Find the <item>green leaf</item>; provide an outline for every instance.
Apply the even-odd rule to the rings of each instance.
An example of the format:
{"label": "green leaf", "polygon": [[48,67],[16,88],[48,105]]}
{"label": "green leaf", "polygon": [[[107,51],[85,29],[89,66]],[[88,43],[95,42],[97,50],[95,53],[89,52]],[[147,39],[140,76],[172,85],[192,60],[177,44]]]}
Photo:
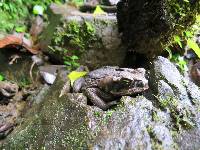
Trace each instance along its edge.
{"label": "green leaf", "polygon": [[72,71],[68,76],[71,82],[71,85],[73,85],[74,81],[86,75],[88,73],[85,71],[82,72]]}
{"label": "green leaf", "polygon": [[64,61],[64,64],[70,66],[71,66],[71,63],[67,61]]}
{"label": "green leaf", "polygon": [[43,7],[39,5],[35,5],[33,8],[33,14],[38,15],[43,15],[44,9]]}
{"label": "green leaf", "polygon": [[15,31],[19,33],[24,33],[26,30],[26,26],[19,26],[21,27],[17,27],[16,26]]}
{"label": "green leaf", "polygon": [[189,3],[189,0],[182,0],[185,2]]}
{"label": "green leaf", "polygon": [[0,74],[0,81],[3,81],[4,80],[4,76]]}
{"label": "green leaf", "polygon": [[170,48],[168,46],[165,50],[167,51],[169,55],[169,59],[172,59],[172,52]]}
{"label": "green leaf", "polygon": [[103,11],[99,5],[97,5],[96,8],[93,13],[95,15],[103,15],[107,14],[107,13]]}
{"label": "green leaf", "polygon": [[187,44],[193,51],[194,49],[194,51],[200,59],[200,49],[197,43],[190,39],[187,40]]}
{"label": "green leaf", "polygon": [[193,36],[192,32],[188,31],[185,31],[185,34],[187,38],[189,38],[193,37]]}
{"label": "green leaf", "polygon": [[74,60],[78,60],[79,58],[75,55],[74,55],[70,57],[72,58],[70,59]]}
{"label": "green leaf", "polygon": [[177,44],[178,42],[178,44],[182,49],[182,45],[180,36],[176,35],[174,36],[174,40]]}
{"label": "green leaf", "polygon": [[187,71],[188,71],[187,63],[184,59],[184,57],[179,56],[178,59],[178,66],[180,67],[181,71],[184,71],[182,72]]}
{"label": "green leaf", "polygon": [[92,24],[86,21],[85,24],[86,24],[87,32],[91,33],[95,33],[95,29]]}

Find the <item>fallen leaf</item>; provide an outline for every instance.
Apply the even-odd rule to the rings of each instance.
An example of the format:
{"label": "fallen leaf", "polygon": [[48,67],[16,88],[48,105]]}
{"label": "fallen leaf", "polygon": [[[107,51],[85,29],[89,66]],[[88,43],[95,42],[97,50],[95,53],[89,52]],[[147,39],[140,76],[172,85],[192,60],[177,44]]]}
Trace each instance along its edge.
{"label": "fallen leaf", "polygon": [[72,86],[74,82],[74,81],[86,75],[88,72],[85,71],[81,72],[76,71],[72,71],[68,76],[69,80],[70,78],[71,84]]}

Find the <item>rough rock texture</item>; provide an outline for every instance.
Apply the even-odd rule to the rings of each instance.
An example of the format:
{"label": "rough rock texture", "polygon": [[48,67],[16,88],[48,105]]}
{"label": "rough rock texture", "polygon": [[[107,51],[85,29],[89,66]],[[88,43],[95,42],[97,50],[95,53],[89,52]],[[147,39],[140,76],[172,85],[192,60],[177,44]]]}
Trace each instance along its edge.
{"label": "rough rock texture", "polygon": [[[97,107],[87,105],[87,99],[83,94],[79,93],[75,94],[67,93],[61,97],[59,96],[65,82],[59,78],[46,92],[41,92],[45,95],[40,97],[42,101],[36,101],[35,105],[27,114],[23,123],[14,130],[2,143],[0,147],[7,149],[93,149],[97,150],[110,149],[145,149],[143,150],[160,149],[168,150],[177,149],[189,150],[191,149],[198,150],[200,147],[200,125],[199,114],[200,103],[199,94],[194,94],[200,92],[197,86],[193,83],[189,81],[183,84],[181,81],[187,81],[169,61],[161,56],[152,63],[151,78],[150,76],[151,86],[151,90],[153,90],[154,98],[146,98],[142,96],[133,97],[127,96],[122,97],[118,106],[107,111],[103,111]],[[174,77],[174,75],[180,77],[180,79]]]}
{"label": "rough rock texture", "polygon": [[[63,6],[52,5],[49,11],[51,16],[49,25],[43,33],[41,43],[43,51],[49,54],[56,60],[63,62],[63,56],[69,56],[76,55],[80,57],[79,62],[84,65],[87,65],[88,67],[93,69],[105,65],[116,65],[120,66],[123,62],[126,52],[125,48],[122,45],[120,37],[118,32],[116,16],[114,15],[105,15],[95,16],[91,14],[87,14],[78,12],[74,10],[71,10],[72,16],[68,16],[68,6],[63,5]],[[47,47],[49,43],[51,48]]]}
{"label": "rough rock texture", "polygon": [[152,66],[150,72],[150,81],[152,88],[150,89],[154,90],[154,92],[162,96],[169,96],[176,97],[183,102],[189,104],[187,105],[192,105],[192,102],[193,104],[195,100],[200,100],[200,98],[199,87],[192,82],[189,78],[185,77],[182,75],[180,73],[174,64],[173,64],[167,59],[163,57],[159,56],[152,64]]}
{"label": "rough rock texture", "polygon": [[172,36],[176,34],[180,34],[180,31],[184,29],[192,23],[194,23],[195,17],[198,11],[200,13],[200,0],[189,0],[189,2],[182,0],[178,1],[174,0],[151,0],[153,1],[145,0],[121,0],[118,4],[118,17],[119,31],[123,33],[123,40],[128,46],[129,50],[138,52],[139,53],[145,54],[151,58],[153,56],[161,53],[163,49]]}
{"label": "rough rock texture", "polygon": [[[19,126],[15,131],[9,138],[8,142],[4,145],[6,149],[26,149],[24,148],[33,149],[43,149],[44,147],[48,149],[65,149],[69,147],[74,148],[79,148],[84,146],[86,141],[89,137],[87,133],[88,132],[87,121],[87,115],[85,111],[81,105],[81,101],[87,100],[81,94],[77,95],[68,96],[68,99],[64,96],[59,98],[60,92],[62,88],[63,84],[63,80],[58,80],[57,83],[44,93],[45,96],[44,99],[34,106],[31,111],[27,115],[27,117],[22,126]],[[70,101],[70,99],[76,100],[76,101]],[[77,102],[78,100],[80,105],[76,104]]]}
{"label": "rough rock texture", "polygon": [[[189,100],[189,98],[185,87],[184,84],[183,76],[179,73],[178,69],[167,59],[162,57],[158,57],[158,58],[153,64],[153,68],[151,74],[152,78],[153,77],[151,81],[155,83],[155,85],[158,81],[163,80],[163,83],[168,84],[172,89],[175,93],[175,94],[178,98],[179,99],[185,101],[185,102]],[[167,88],[166,86],[165,89]]]}
{"label": "rough rock texture", "polygon": [[[176,140],[181,149],[200,149],[200,121],[199,117],[200,113],[199,114],[200,98],[200,91],[198,86],[197,86],[191,81],[187,78],[182,76],[179,72],[177,68],[167,59],[162,57],[158,57],[158,59],[154,61],[152,66],[150,79],[151,83],[150,85],[152,90],[154,90],[154,94],[158,97],[156,103],[162,107],[167,107],[168,111],[170,111],[172,119],[176,122],[176,126],[180,129],[180,124],[182,128],[189,129],[191,130],[182,130],[180,135],[177,135]],[[166,104],[166,100],[169,101]]]}

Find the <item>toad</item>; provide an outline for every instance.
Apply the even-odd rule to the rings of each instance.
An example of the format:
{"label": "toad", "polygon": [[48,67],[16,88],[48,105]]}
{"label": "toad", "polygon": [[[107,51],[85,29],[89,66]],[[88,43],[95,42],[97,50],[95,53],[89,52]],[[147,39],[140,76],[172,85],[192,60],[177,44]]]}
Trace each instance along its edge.
{"label": "toad", "polygon": [[113,67],[109,66],[106,66],[90,72],[84,77],[78,79],[74,82],[73,87],[73,91],[76,92],[82,92],[89,98],[92,103],[103,110],[107,110],[110,106],[117,104],[117,103],[116,99],[122,96],[139,94],[148,89],[148,81],[145,77],[145,69],[143,68],[134,69],[126,68]]}

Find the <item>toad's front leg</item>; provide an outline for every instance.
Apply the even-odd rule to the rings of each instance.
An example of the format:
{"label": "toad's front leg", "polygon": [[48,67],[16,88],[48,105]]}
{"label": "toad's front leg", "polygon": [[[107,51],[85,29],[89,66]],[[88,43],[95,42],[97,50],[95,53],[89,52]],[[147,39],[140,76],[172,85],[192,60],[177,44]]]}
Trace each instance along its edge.
{"label": "toad's front leg", "polygon": [[94,105],[102,109],[102,110],[106,110],[111,106],[116,105],[117,103],[116,101],[112,101],[107,103],[102,99],[99,97],[101,96],[97,95],[103,92],[99,89],[97,88],[86,88],[88,89],[84,89],[83,91],[85,95],[89,98]]}

